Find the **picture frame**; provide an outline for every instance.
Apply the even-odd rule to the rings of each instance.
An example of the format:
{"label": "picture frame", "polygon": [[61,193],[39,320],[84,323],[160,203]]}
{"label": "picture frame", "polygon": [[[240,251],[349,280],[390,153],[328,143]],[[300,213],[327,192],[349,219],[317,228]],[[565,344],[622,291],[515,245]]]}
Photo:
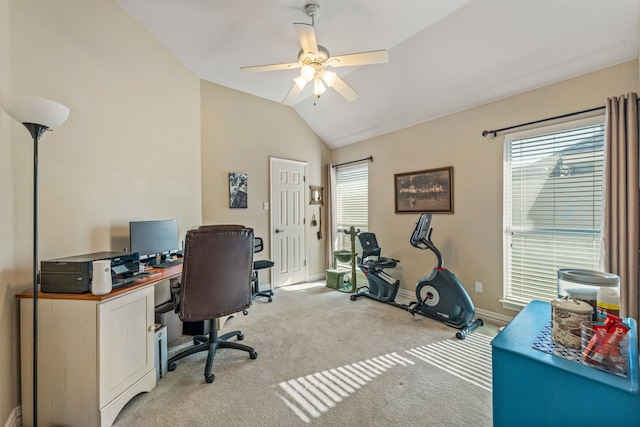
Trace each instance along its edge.
{"label": "picture frame", "polygon": [[394,179],[395,190],[394,194],[395,200],[395,213],[453,213],[453,166],[395,174]]}
{"label": "picture frame", "polygon": [[229,173],[229,188],[230,208],[248,208],[248,192],[247,173],[234,173]]}
{"label": "picture frame", "polygon": [[323,194],[323,189],[325,189],[321,186],[310,186],[310,191],[309,204],[314,205],[323,205],[324,201]]}

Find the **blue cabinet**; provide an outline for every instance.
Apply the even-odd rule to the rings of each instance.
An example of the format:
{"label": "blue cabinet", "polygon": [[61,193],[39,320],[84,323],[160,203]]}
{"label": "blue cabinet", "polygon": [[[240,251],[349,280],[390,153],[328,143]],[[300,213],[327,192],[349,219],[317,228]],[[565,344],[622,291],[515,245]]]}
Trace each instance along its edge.
{"label": "blue cabinet", "polygon": [[545,302],[533,301],[514,318],[492,341],[493,397],[493,426],[581,426],[640,426],[640,400],[638,382],[638,347],[637,326],[634,319],[629,319],[631,329],[628,333],[629,351],[628,377],[619,376],[534,349],[532,345],[551,318],[551,305]]}

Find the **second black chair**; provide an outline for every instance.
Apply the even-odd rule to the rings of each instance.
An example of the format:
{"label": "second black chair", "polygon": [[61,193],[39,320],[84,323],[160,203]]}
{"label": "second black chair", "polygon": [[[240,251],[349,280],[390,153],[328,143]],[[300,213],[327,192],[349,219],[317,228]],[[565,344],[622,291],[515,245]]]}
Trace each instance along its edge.
{"label": "second black chair", "polygon": [[[270,289],[264,291],[260,290],[259,279],[259,270],[271,268],[274,266],[274,262],[269,260],[258,260],[253,262],[253,267],[254,271],[252,277],[253,297],[264,297],[268,298],[268,302],[272,302],[273,291]],[[264,248],[263,239],[260,237],[255,237],[254,242],[254,253],[262,252]]]}

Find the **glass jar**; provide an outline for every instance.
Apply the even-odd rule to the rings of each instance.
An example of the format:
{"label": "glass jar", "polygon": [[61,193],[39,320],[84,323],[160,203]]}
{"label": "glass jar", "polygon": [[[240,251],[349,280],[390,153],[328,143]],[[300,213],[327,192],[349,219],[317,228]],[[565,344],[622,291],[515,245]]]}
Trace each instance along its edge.
{"label": "glass jar", "polygon": [[559,269],[557,273],[558,277],[558,297],[570,296],[575,299],[587,302],[593,309],[594,316],[597,309],[597,298],[598,290],[602,287],[614,288],[619,295],[619,278],[616,274],[601,272],[576,269]]}

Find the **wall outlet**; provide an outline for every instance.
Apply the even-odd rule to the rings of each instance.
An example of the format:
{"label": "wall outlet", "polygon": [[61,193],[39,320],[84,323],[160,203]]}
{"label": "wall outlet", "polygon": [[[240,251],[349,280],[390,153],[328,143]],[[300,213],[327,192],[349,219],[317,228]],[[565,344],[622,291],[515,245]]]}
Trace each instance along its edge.
{"label": "wall outlet", "polygon": [[477,293],[481,293],[483,292],[482,287],[482,282],[475,281],[475,292]]}

